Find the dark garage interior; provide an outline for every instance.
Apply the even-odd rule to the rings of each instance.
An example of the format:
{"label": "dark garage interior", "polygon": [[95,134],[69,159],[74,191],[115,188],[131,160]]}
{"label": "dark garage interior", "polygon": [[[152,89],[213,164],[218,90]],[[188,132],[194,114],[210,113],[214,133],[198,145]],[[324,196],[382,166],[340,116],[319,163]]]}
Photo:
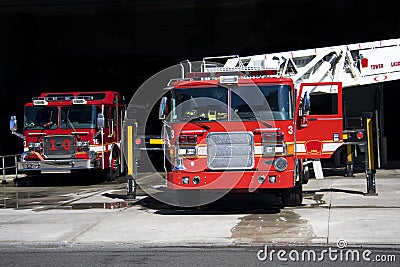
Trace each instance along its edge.
{"label": "dark garage interior", "polygon": [[[188,0],[184,1],[168,0],[162,1],[102,0],[0,0],[0,124],[0,155],[15,154],[23,152],[21,140],[9,132],[10,115],[17,115],[20,130],[24,103],[43,91],[77,91],[118,90],[124,95],[128,102],[137,88],[154,74],[183,60],[200,60],[206,56],[239,54],[243,56],[259,54],[398,38],[400,34],[400,19],[395,8],[388,1],[356,0],[321,1],[317,0],[217,1]],[[388,161],[400,161],[396,139],[399,119],[387,114],[397,114],[395,100],[400,97],[399,81],[373,87],[372,93],[348,93],[349,99],[359,99],[366,104],[353,109],[351,116],[357,116],[357,112],[370,111],[378,107],[382,115],[389,149]],[[382,99],[377,106],[376,100],[371,100],[380,89]]]}

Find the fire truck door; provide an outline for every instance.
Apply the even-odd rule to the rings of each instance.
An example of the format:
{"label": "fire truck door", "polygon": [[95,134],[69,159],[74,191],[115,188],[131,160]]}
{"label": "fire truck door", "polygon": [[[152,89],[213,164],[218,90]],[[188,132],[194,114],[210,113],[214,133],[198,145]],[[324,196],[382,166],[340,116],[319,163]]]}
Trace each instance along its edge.
{"label": "fire truck door", "polygon": [[301,84],[300,90],[297,101],[296,110],[297,121],[296,142],[296,153],[299,158],[329,158],[343,142],[342,134],[343,130],[342,92],[342,84],[337,82],[323,82],[321,83],[305,83]]}

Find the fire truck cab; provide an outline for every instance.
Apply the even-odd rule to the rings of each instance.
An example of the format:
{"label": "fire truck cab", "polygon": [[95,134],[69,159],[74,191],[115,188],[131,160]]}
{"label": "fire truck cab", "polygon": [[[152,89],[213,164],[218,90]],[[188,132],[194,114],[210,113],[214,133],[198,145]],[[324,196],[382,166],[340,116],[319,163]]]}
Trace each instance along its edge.
{"label": "fire truck cab", "polygon": [[62,173],[79,172],[85,170],[100,170],[102,175],[108,180],[114,180],[123,170],[121,157],[122,153],[120,144],[121,138],[121,126],[125,111],[124,97],[115,91],[101,91],[97,92],[79,92],[43,93],[38,97],[34,97],[31,102],[24,104],[23,134],[16,133],[17,124],[15,115],[11,117],[10,128],[13,134],[23,138],[24,151],[18,164],[18,170],[29,175],[44,173]]}
{"label": "fire truck cab", "polygon": [[220,67],[203,63],[200,72],[188,72],[183,78],[171,80],[166,89],[168,94],[160,100],[160,118],[164,122],[163,132],[166,160],[166,173],[167,187],[179,195],[195,195],[198,191],[227,190],[234,192],[259,192],[274,193],[280,195],[284,206],[296,206],[302,204],[302,184],[307,183],[309,175],[308,165],[313,159],[328,158],[343,144],[342,95],[341,82],[304,83],[297,90],[291,78],[283,78],[279,76],[277,66],[267,61],[261,61],[253,65],[238,64]]}

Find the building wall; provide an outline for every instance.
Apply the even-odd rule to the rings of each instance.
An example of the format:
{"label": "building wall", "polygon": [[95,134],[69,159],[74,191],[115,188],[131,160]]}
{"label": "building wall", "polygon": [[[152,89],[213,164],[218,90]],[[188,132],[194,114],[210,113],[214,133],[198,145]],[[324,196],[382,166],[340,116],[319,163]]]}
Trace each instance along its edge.
{"label": "building wall", "polygon": [[[9,115],[18,115],[20,127],[22,121],[23,104],[42,91],[99,90],[111,89],[120,91],[129,100],[137,88],[154,74],[163,69],[187,59],[200,60],[205,56],[238,54],[242,56],[368,41],[392,38],[400,33],[400,29],[395,9],[385,10],[383,6],[367,0],[361,5],[356,1],[334,1],[323,3],[319,1],[244,1],[150,1],[94,1],[87,1],[81,5],[75,1],[63,0],[62,4],[54,5],[53,1],[36,1],[41,5],[34,5],[32,0],[5,1],[0,8],[0,105],[0,154],[22,152],[18,137],[11,136],[8,127]],[[365,105],[372,106],[372,93],[367,88]],[[369,18],[361,23],[349,23],[349,16],[356,21],[358,13],[362,18]],[[364,108],[356,104],[348,107],[355,114]],[[369,31],[359,30],[361,26]]]}

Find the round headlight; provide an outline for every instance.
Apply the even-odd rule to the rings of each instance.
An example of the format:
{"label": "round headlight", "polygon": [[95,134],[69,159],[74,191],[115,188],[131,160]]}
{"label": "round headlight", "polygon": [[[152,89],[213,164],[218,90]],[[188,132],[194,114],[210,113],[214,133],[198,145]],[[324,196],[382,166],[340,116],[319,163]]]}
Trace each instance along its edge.
{"label": "round headlight", "polygon": [[276,159],[273,164],[276,169],[276,170],[281,172],[285,170],[286,170],[288,163],[286,159],[282,157],[280,157]]}
{"label": "round headlight", "polygon": [[199,184],[200,182],[200,177],[198,176],[194,176],[193,179],[193,183],[195,184]]}
{"label": "round headlight", "polygon": [[92,160],[96,159],[97,155],[97,152],[96,152],[92,150],[90,150],[89,153],[89,158]]}
{"label": "round headlight", "polygon": [[264,175],[260,175],[257,180],[259,180],[257,181],[261,184],[265,182],[266,178]]}

